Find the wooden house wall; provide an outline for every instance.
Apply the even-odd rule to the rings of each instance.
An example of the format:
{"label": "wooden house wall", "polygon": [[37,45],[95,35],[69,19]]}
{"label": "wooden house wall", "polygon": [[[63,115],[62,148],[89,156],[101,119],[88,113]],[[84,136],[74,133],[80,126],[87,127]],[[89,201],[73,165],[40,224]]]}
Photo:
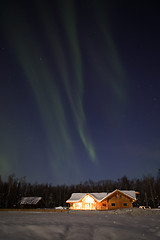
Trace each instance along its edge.
{"label": "wooden house wall", "polygon": [[[97,210],[97,208],[98,202],[92,197],[88,194],[89,195],[84,196],[80,201],[76,202],[70,203],[70,209],[77,210]],[[87,199],[88,198],[90,199]]]}
{"label": "wooden house wall", "polygon": [[119,192],[117,192],[109,198],[108,199],[108,210],[116,209],[125,208],[131,208],[133,207],[132,203],[135,201],[133,200],[129,197],[126,196]]}
{"label": "wooden house wall", "polygon": [[101,206],[100,205],[101,209],[98,210],[108,210],[108,204],[107,200],[103,200],[105,201],[100,202]]}
{"label": "wooden house wall", "polygon": [[95,199],[93,203],[88,203],[81,201],[83,200],[78,201],[80,202],[70,203],[70,209],[73,210],[107,210],[108,208],[107,202],[106,200],[102,202],[97,202]]}
{"label": "wooden house wall", "polygon": [[136,201],[134,200],[128,196],[118,191],[114,192],[116,193],[111,194],[111,196],[105,199],[101,202],[96,201],[93,197],[93,201],[94,200],[92,203],[88,202],[85,202],[84,199],[85,197],[78,202],[70,203],[70,209],[75,210],[109,210],[123,208],[131,208],[133,207],[132,203]]}

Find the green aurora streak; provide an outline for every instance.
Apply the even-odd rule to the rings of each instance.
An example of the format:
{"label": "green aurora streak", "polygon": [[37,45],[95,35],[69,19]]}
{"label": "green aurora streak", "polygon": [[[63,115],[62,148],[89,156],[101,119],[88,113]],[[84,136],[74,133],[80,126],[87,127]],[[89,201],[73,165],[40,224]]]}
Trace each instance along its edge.
{"label": "green aurora streak", "polygon": [[[25,74],[34,94],[40,112],[42,117],[48,138],[49,143],[52,147],[53,152],[50,155],[50,161],[54,173],[58,180],[57,168],[65,164],[68,170],[72,166],[77,174],[79,172],[78,163],[75,156],[75,163],[67,158],[67,165],[66,162],[66,156],[74,155],[74,147],[68,127],[65,110],[63,104],[60,92],[53,75],[50,71],[45,60],[40,61],[41,56],[43,56],[43,51],[33,31],[31,32],[32,26],[26,21],[25,16],[21,10],[16,13],[17,10],[10,12],[7,8],[3,15],[7,36],[8,34],[8,39],[12,39],[11,46]],[[74,82],[72,87],[70,72],[64,45],[53,17],[51,10],[47,4],[43,5],[40,1],[37,1],[36,7],[41,19],[42,26],[49,43],[53,58],[57,64],[58,72],[63,83],[72,111],[79,136],[92,162],[96,163],[98,160],[91,139],[86,131],[87,127],[87,123],[83,103],[83,92],[84,88],[83,79],[83,70],[80,47],[78,41],[78,36],[76,26],[76,19],[75,14],[74,1],[61,1],[63,7],[60,5],[63,27],[65,30],[72,61],[72,68],[74,71]],[[104,38],[106,39],[106,44],[110,50],[109,54],[114,56],[111,65],[119,77],[119,81],[109,78],[105,80],[115,94],[118,100],[124,103],[126,98],[126,94],[124,90],[124,71],[119,59],[117,51],[111,36],[104,25],[104,22],[100,15],[96,13],[101,30],[104,34]],[[94,60],[93,56],[94,52],[91,46],[87,46],[88,50],[90,49],[91,59]],[[104,64],[101,64],[102,68],[98,74],[102,76],[105,69]],[[7,19],[6,15],[10,15],[10,20]],[[19,15],[19,18],[15,15]],[[65,174],[67,175],[67,169]]]}
{"label": "green aurora streak", "polygon": [[[43,53],[36,37],[31,30],[32,28],[25,18],[25,14],[17,9],[11,12],[9,9],[5,9],[3,14],[4,24],[6,28],[6,34],[8,39],[12,39],[12,43],[10,40],[10,45],[18,60],[23,70],[35,96],[44,124],[49,142],[52,147],[53,152],[50,155],[50,162],[53,168],[54,173],[58,179],[57,168],[59,168],[63,165],[67,165],[68,170],[72,166],[76,172],[79,172],[78,163],[75,158],[74,164],[72,160],[68,160],[73,158],[68,157],[66,162],[66,155],[70,156],[74,154],[74,147],[70,136],[64,109],[60,93],[54,79],[53,75],[49,70],[45,61],[40,61],[40,58]],[[72,64],[75,72],[75,89],[77,90],[76,95],[69,81],[70,77],[68,73],[67,61],[63,49],[63,45],[56,29],[56,26],[53,21],[49,24],[45,24],[46,28],[43,30],[51,32],[48,36],[53,53],[53,57],[55,55],[60,74],[64,84],[66,91],[73,113],[78,132],[81,139],[91,159],[95,162],[96,155],[88,135],[85,133],[86,123],[85,115],[82,102],[83,94],[83,85],[80,52],[77,39],[76,41],[76,32],[74,24],[71,25],[74,31],[70,39],[70,33],[67,33],[69,39],[70,47],[73,43],[73,50],[71,47],[73,62],[76,64]],[[73,20],[66,16],[70,24]],[[66,28],[70,29],[67,23]],[[9,18],[5,17],[9,15]]]}
{"label": "green aurora streak", "polygon": [[[6,20],[8,38],[13,40],[10,43],[25,74],[31,86],[37,102],[44,124],[46,131],[48,137],[49,143],[52,147],[53,152],[50,155],[50,160],[53,170],[55,176],[59,180],[60,176],[57,172],[57,169],[61,167],[62,165],[66,165],[66,172],[62,174],[67,176],[67,171],[72,165],[77,173],[78,169],[76,163],[76,159],[74,163],[69,160],[71,158],[67,158],[67,165],[66,162],[66,155],[71,154],[73,149],[71,138],[70,138],[62,102],[60,94],[52,77],[45,63],[40,61],[39,59],[41,55],[40,47],[38,45],[38,41],[35,40],[33,34],[31,34],[31,31],[23,16],[20,17],[20,19],[14,18],[14,15],[9,14],[12,16],[10,23]],[[26,43],[24,40],[25,36],[31,36],[31,41],[29,37]],[[10,26],[11,23],[13,24]]]}
{"label": "green aurora streak", "polygon": [[[96,154],[88,134],[85,132],[86,124],[86,119],[85,114],[83,108],[83,84],[82,69],[82,65],[80,49],[78,43],[76,29],[75,24],[76,20],[74,15],[74,11],[73,2],[71,1],[68,2],[64,1],[65,7],[64,6],[65,12],[61,15],[64,15],[63,23],[65,23],[66,34],[67,34],[70,47],[72,55],[73,68],[75,73],[75,77],[74,86],[76,90],[76,94],[72,89],[71,84],[69,81],[70,76],[69,76],[67,64],[67,60],[65,57],[65,51],[63,50],[63,46],[60,36],[59,38],[58,30],[55,23],[51,12],[49,8],[46,9],[46,11],[43,11],[42,7],[39,9],[42,15],[41,16],[44,28],[45,31],[50,43],[53,53],[53,57],[56,56],[56,60],[58,69],[64,84],[67,95],[71,105],[78,132],[81,139],[92,161],[95,162],[96,160]],[[45,12],[48,12],[46,17]]]}

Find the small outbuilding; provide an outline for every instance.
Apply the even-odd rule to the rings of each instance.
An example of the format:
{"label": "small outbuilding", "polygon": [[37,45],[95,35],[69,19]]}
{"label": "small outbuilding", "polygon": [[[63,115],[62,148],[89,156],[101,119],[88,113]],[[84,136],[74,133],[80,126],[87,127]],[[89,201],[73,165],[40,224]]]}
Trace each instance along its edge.
{"label": "small outbuilding", "polygon": [[75,210],[108,210],[124,208],[131,208],[133,207],[133,203],[137,200],[136,197],[136,192],[134,191],[120,190],[116,189],[115,191],[109,193],[105,192],[97,193],[74,193],[70,196],[72,197],[65,202],[70,204],[70,209]]}
{"label": "small outbuilding", "polygon": [[20,204],[20,208],[25,208],[30,209],[28,208],[32,209],[39,208],[43,208],[44,206],[44,202],[42,198],[43,197],[23,197],[21,200]]}

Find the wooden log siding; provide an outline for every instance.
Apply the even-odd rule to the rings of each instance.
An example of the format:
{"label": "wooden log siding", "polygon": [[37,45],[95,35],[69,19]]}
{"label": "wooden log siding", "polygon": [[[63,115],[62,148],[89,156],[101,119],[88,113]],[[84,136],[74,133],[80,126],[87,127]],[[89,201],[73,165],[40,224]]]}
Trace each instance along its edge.
{"label": "wooden log siding", "polygon": [[[124,191],[116,190],[111,193],[107,194],[107,193],[86,193],[87,194],[82,193],[82,199],[81,197],[81,193],[77,193],[80,199],[76,199],[74,202],[75,192],[74,194],[68,201],[67,199],[67,203],[70,203],[70,209],[77,210],[109,210],[123,208],[131,208],[133,207],[132,203],[136,201],[136,192],[134,191]],[[95,197],[99,197],[100,194],[102,197],[102,194],[103,194],[102,200]]]}
{"label": "wooden log siding", "polygon": [[108,199],[108,210],[116,209],[125,208],[131,208],[133,207],[132,203],[135,201],[133,200],[129,197],[119,192],[116,192],[115,194]]}

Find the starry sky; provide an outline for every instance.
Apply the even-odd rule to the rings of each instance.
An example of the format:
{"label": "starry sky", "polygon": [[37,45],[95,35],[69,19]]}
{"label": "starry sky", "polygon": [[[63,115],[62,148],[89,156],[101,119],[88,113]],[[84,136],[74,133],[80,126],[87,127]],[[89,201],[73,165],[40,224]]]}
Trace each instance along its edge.
{"label": "starry sky", "polygon": [[26,176],[28,181],[33,182],[57,184],[76,184],[89,179],[96,181],[107,179],[115,180],[125,175],[129,178],[136,178],[151,174],[155,176],[160,165],[160,48],[159,8],[153,3],[149,5],[130,1],[80,0],[50,0],[17,1],[13,0],[1,2],[0,15],[0,27],[1,31],[0,44],[0,175],[4,178],[11,174],[21,177]]}

